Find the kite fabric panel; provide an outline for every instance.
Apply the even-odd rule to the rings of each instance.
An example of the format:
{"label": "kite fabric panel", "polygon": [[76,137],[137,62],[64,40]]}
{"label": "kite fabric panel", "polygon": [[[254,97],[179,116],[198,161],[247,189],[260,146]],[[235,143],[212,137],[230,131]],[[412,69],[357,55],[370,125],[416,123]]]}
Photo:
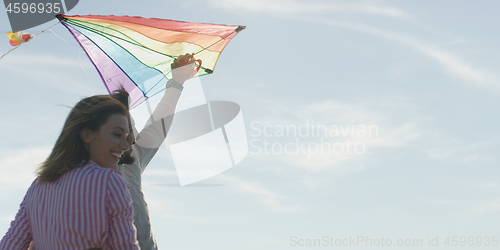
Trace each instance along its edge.
{"label": "kite fabric panel", "polygon": [[235,26],[185,22],[172,20],[124,16],[98,16],[94,15],[76,16],[58,15],[57,17],[61,22],[71,33],[85,51],[100,75],[109,93],[123,86],[130,95],[132,109],[148,98],[164,90],[167,82],[171,77],[171,64],[179,56],[187,53],[194,54],[196,59],[200,59],[202,63],[200,69],[195,76],[212,74],[220,54],[232,38],[246,26]]}

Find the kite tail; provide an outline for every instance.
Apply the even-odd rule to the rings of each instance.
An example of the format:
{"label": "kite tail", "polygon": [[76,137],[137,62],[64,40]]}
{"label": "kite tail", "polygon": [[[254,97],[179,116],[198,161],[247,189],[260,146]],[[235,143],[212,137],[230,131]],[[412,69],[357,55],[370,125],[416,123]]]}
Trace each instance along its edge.
{"label": "kite tail", "polygon": [[[61,22],[58,22],[48,28],[40,32],[35,35],[32,36],[31,40],[35,38],[37,36],[41,34],[55,26]],[[17,46],[13,48],[6,53],[1,56],[0,59],[0,60],[5,56],[14,50],[21,46],[22,43]]]}

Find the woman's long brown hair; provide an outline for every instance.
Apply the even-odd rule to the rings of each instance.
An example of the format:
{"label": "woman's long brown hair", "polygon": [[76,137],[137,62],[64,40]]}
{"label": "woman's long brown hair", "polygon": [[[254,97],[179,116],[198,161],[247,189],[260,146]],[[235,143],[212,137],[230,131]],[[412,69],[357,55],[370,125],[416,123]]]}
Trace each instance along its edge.
{"label": "woman's long brown hair", "polygon": [[55,144],[54,148],[49,156],[40,166],[37,172],[39,182],[53,182],[57,180],[64,174],[78,167],[81,167],[89,162],[89,155],[84,143],[80,136],[80,131],[84,128],[88,128],[92,131],[98,131],[102,125],[106,123],[111,115],[116,114],[120,114],[129,117],[127,108],[119,101],[108,95],[98,95],[82,99],[72,109],[67,118],[60,135]]}

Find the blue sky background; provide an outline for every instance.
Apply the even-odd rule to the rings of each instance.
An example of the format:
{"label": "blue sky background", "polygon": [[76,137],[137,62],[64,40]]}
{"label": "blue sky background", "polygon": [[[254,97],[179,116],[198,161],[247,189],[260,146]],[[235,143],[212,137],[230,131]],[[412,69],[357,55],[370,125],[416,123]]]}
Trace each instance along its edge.
{"label": "blue sky background", "polygon": [[[374,240],[423,239],[423,246],[403,248],[408,249],[430,248],[427,240],[439,237],[439,249],[446,249],[445,240],[449,236],[451,245],[451,236],[473,236],[477,245],[478,235],[485,243],[486,235],[500,241],[500,198],[499,141],[500,47],[498,3],[494,1],[315,1],[265,0],[112,1],[83,0],[67,14],[127,15],[248,26],[225,49],[213,75],[200,78],[207,100],[233,101],[240,105],[245,121],[249,143],[249,154],[241,163],[222,174],[203,181],[197,186],[180,187],[168,149],[161,149],[144,174],[144,188],[151,213],[153,229],[161,249],[315,249],[319,247],[295,247],[293,239],[320,239],[325,236],[343,240],[360,236]],[[0,103],[0,172],[0,232],[6,232],[27,189],[35,177],[33,170],[48,155],[59,133],[70,107],[83,97],[105,93],[105,88],[89,61],[65,28],[58,25],[48,31],[14,51],[0,61]],[[321,143],[362,145],[363,153],[324,153],[307,150],[307,146]],[[280,134],[281,127],[298,128],[309,125],[329,127],[329,135]],[[6,13],[0,13],[0,31],[6,33],[10,28]],[[279,148],[289,144],[291,149],[304,143],[306,151],[280,152]],[[363,136],[357,131],[375,125],[378,132]],[[356,133],[334,134],[334,128],[356,128]],[[34,34],[54,24],[55,20],[27,31]],[[11,49],[6,35],[0,46],[1,54]],[[341,246],[346,249],[366,249],[365,243],[356,246]],[[491,246],[465,246],[471,249],[499,249]],[[264,142],[275,148],[264,152]]]}

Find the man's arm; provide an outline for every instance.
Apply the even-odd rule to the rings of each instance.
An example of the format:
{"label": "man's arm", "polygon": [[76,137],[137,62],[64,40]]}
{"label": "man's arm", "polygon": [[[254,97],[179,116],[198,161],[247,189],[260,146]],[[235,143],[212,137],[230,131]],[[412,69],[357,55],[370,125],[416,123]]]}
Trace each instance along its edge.
{"label": "man's arm", "polygon": [[181,56],[172,63],[172,73],[173,77],[167,84],[167,88],[162,99],[155,109],[143,130],[139,134],[136,139],[136,144],[134,145],[134,149],[137,153],[141,168],[142,173],[146,167],[154,156],[165,139],[172,124],[176,106],[180,97],[184,82],[194,74],[194,58],[190,54],[186,54]]}

